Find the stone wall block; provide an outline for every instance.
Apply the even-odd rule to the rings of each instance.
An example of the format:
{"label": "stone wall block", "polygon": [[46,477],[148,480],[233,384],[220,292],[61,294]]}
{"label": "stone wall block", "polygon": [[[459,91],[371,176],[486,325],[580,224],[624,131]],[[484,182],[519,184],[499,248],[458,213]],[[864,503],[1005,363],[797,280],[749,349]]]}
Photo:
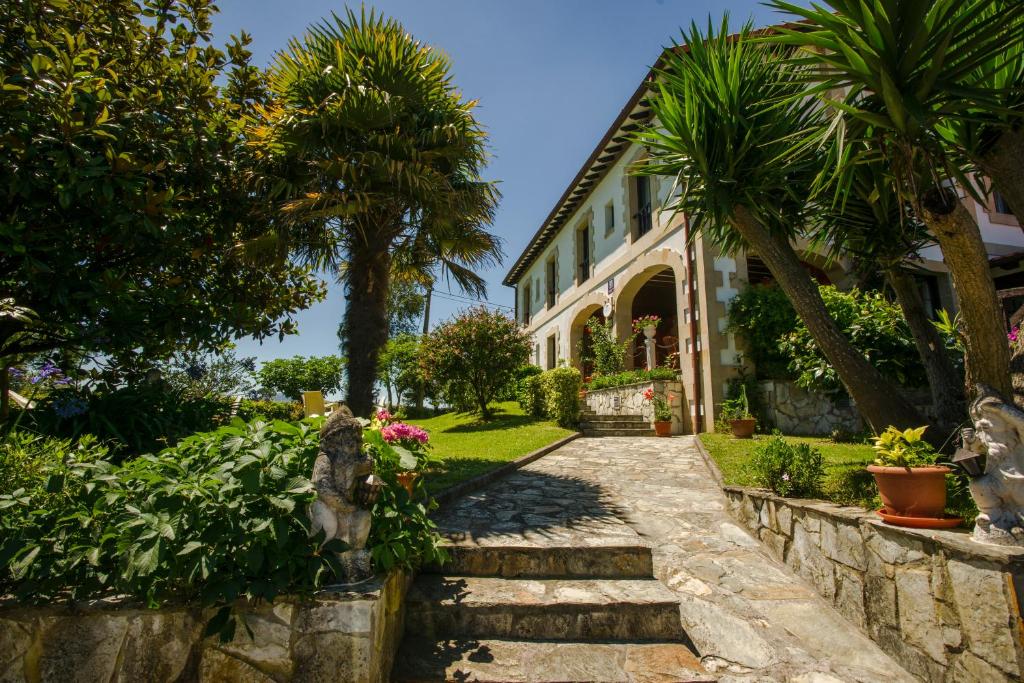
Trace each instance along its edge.
{"label": "stone wall block", "polygon": [[894,581],[876,573],[870,572],[865,576],[864,591],[865,613],[869,633],[874,637],[886,630],[892,630],[898,632],[899,626],[896,593],[896,586]]}
{"label": "stone wall block", "polygon": [[866,570],[867,565],[863,540],[858,526],[831,520],[826,520],[821,525],[821,546],[825,555],[834,560],[860,571]]}
{"label": "stone wall block", "polygon": [[196,614],[183,610],[141,612],[130,619],[121,652],[118,659],[119,666],[115,677],[109,680],[125,683],[147,680],[174,681],[179,679],[185,670],[193,650],[201,638],[205,622]]}
{"label": "stone wall block", "polygon": [[901,567],[897,569],[895,578],[900,632],[905,641],[921,650],[939,664],[946,664],[946,656],[939,617],[931,591],[931,572],[925,569]]}
{"label": "stone wall block", "polygon": [[1005,576],[997,567],[979,562],[966,562],[952,558],[947,565],[953,597],[961,626],[971,652],[1013,676],[1020,676],[1019,654],[1013,636],[1017,626],[1015,612],[1008,603]]}
{"label": "stone wall block", "polygon": [[834,604],[838,611],[845,617],[863,630],[866,628],[867,620],[865,605],[865,594],[864,579],[862,573],[840,564],[835,566],[836,590]]}
{"label": "stone wall block", "polygon": [[23,659],[33,643],[35,627],[34,622],[22,623],[13,620],[0,619],[0,683],[12,683],[24,681],[24,672]]}
{"label": "stone wall block", "polygon": [[776,510],[776,515],[778,520],[779,532],[785,535],[791,537],[793,532],[793,515],[792,508],[787,505],[779,505]]}
{"label": "stone wall block", "polygon": [[228,655],[247,663],[270,677],[280,679],[291,675],[292,667],[290,644],[294,606],[282,604],[275,606],[262,606],[254,613],[240,615],[240,620],[233,639],[230,643],[222,644],[216,639],[211,639],[209,646],[219,650]]}
{"label": "stone wall block", "polygon": [[816,535],[809,533],[801,526],[797,526],[794,531],[792,547],[789,557],[792,567],[797,573],[812,584],[824,598],[830,601],[834,600],[836,585],[834,571],[834,565],[821,553],[816,541]]}

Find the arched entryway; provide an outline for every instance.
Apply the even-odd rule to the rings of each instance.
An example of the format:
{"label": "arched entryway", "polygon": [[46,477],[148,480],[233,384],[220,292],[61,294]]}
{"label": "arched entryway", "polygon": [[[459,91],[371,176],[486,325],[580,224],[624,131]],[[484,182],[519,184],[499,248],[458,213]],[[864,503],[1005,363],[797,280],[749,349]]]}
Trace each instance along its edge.
{"label": "arched entryway", "polygon": [[574,366],[580,370],[584,378],[590,377],[594,370],[592,362],[582,359],[591,357],[590,348],[591,337],[590,330],[590,324],[604,325],[606,319],[601,306],[593,306],[585,309],[574,320],[570,331],[571,351]]}
{"label": "arched entryway", "polygon": [[616,301],[615,314],[617,335],[620,339],[633,338],[633,348],[627,359],[627,366],[640,369],[646,365],[646,353],[642,335],[634,335],[632,331],[632,321],[643,316],[656,315],[661,321],[655,332],[656,352],[656,364],[660,366],[668,362],[671,354],[679,352],[680,331],[677,306],[678,278],[674,267],[662,263],[649,266],[637,273],[624,284]]}

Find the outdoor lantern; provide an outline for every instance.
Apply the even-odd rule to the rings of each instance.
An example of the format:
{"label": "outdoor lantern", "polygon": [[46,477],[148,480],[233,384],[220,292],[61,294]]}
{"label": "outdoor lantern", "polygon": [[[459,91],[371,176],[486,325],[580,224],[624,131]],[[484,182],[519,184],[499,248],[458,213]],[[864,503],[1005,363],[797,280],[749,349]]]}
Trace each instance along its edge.
{"label": "outdoor lantern", "polygon": [[[958,465],[970,476],[975,477],[983,474],[983,468],[980,454],[962,447],[956,450],[950,462]],[[963,443],[969,443],[975,439],[975,432],[973,428],[963,428],[961,434]]]}

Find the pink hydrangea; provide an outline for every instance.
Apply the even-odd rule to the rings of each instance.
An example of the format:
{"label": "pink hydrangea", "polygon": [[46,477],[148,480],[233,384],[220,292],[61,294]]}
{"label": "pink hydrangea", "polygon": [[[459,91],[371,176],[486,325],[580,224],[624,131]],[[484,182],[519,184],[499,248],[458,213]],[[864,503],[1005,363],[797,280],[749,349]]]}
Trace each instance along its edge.
{"label": "pink hydrangea", "polygon": [[385,408],[380,408],[376,413],[375,417],[379,422],[387,424],[392,420],[392,414]]}
{"label": "pink hydrangea", "polygon": [[1020,328],[1015,326],[1008,334],[1008,340],[1012,343],[1017,343],[1018,339]]}
{"label": "pink hydrangea", "polygon": [[386,443],[391,443],[400,442],[408,440],[417,442],[421,444],[426,444],[429,439],[428,433],[424,430],[418,427],[399,422],[385,425],[381,430],[381,434]]}

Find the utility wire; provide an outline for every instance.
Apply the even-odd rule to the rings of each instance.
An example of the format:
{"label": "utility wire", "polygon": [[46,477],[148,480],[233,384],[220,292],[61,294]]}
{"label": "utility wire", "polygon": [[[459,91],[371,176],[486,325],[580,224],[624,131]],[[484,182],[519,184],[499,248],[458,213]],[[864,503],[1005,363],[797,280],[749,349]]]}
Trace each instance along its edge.
{"label": "utility wire", "polygon": [[514,308],[509,306],[494,303],[487,300],[458,295],[450,292],[440,292],[435,289],[431,289],[432,295],[458,303],[463,301],[481,304],[507,310],[514,310]]}

